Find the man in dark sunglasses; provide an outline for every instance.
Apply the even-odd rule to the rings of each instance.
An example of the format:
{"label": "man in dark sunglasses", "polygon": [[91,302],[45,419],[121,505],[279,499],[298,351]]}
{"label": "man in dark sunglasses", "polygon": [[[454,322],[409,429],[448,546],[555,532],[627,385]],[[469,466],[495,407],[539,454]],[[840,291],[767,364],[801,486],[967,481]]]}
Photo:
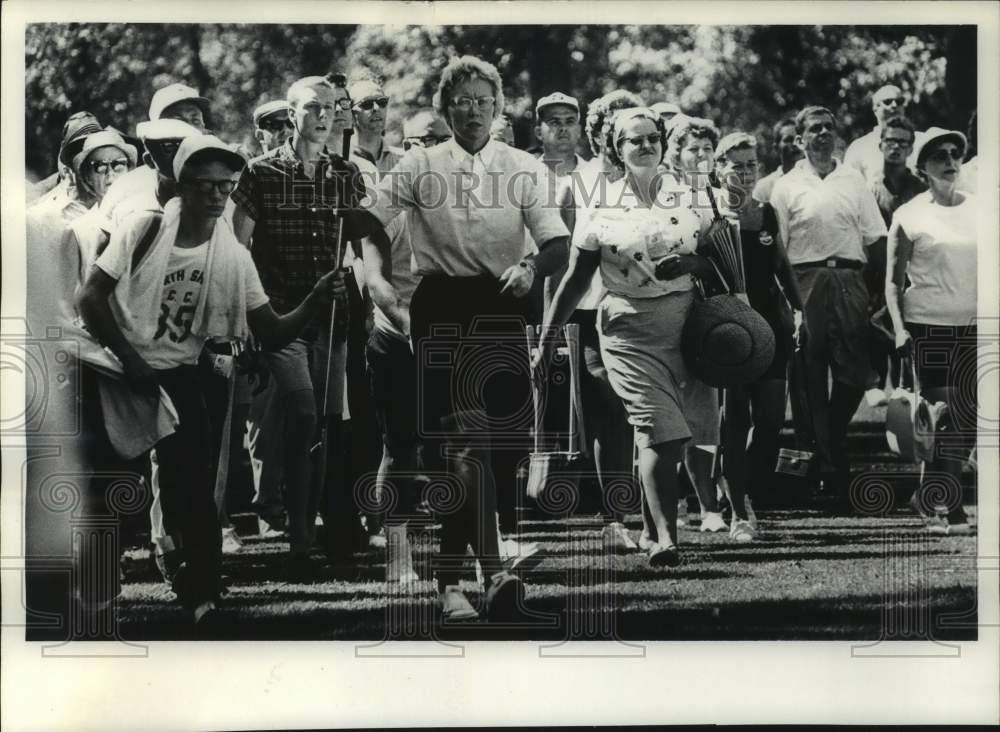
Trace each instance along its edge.
{"label": "man in dark sunglasses", "polygon": [[253,112],[254,136],[264,153],[281,146],[290,138],[294,130],[294,125],[289,117],[289,108],[286,100],[273,100],[257,107]]}
{"label": "man in dark sunglasses", "polygon": [[145,148],[142,165],[116,179],[100,203],[104,229],[111,236],[117,226],[136,210],[161,210],[163,206],[176,193],[176,183],[173,178],[172,165],[174,157],[183,139],[199,133],[198,129],[179,119],[163,118],[153,121],[140,122],[135,129]]}
{"label": "man in dark sunglasses", "polygon": [[351,154],[367,160],[376,166],[380,174],[391,170],[399,160],[400,154],[385,144],[384,137],[388,112],[389,98],[384,92],[380,83],[372,79],[362,79],[351,82],[348,86],[348,91],[353,102],[354,124],[356,134],[352,146]]}

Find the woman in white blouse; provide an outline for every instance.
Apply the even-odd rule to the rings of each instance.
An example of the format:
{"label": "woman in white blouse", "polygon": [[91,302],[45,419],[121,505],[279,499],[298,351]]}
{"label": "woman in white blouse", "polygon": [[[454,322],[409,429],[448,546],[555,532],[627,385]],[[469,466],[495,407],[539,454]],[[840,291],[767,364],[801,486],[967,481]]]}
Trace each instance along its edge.
{"label": "woman in white blouse", "polygon": [[[646,108],[619,111],[610,124],[608,152],[612,162],[625,169],[625,177],[609,185],[603,204],[595,207],[575,229],[569,268],[545,317],[546,333],[566,321],[590,286],[593,273],[599,269],[607,293],[599,306],[598,321],[601,350],[612,386],[624,403],[635,434],[644,493],[652,522],[648,545],[649,561],[652,566],[676,566],[680,561],[677,546],[677,465],[682,459],[687,441],[717,440],[717,419],[714,436],[703,435],[705,421],[690,418],[699,412],[718,413],[714,390],[703,389],[689,376],[680,351],[680,331],[694,299],[694,275],[710,275],[712,266],[695,252],[704,225],[688,201],[671,190],[657,169],[664,153],[665,131],[660,117]],[[534,367],[547,363],[551,342],[543,337]]]}
{"label": "woman in white blouse", "polygon": [[[923,396],[930,402],[944,401],[948,406],[948,417],[938,424],[936,458],[925,464],[921,484],[912,501],[932,533],[956,535],[971,531],[961,504],[961,471],[976,441],[977,374],[976,329],[974,322],[977,312],[977,220],[976,197],[957,188],[967,144],[962,132],[930,128],[916,154],[916,168],[930,188],[896,210],[888,236],[886,298],[896,337],[896,347],[912,357]],[[945,486],[945,490],[934,490],[934,486]]]}

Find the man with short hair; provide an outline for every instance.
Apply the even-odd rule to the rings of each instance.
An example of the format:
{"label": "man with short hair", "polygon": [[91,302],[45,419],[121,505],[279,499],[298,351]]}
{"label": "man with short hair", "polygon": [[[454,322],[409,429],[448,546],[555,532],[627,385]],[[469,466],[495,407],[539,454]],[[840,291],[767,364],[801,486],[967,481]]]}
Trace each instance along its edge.
{"label": "man with short hair", "polygon": [[[867,345],[869,292],[862,272],[867,259],[865,249],[888,233],[874,198],[858,171],[834,158],[836,123],[833,113],[824,107],[808,106],[796,116],[797,141],[806,157],[776,182],[770,200],[778,219],[779,233],[797,277],[809,331],[804,348],[805,375],[798,375],[808,403],[818,459],[818,474],[839,501],[838,509],[846,509],[849,469],[845,448],[847,427],[869,383],[871,368]],[[827,384],[832,372],[832,392]]]}
{"label": "man with short hair", "polygon": [[[881,176],[871,183],[871,188],[886,226],[890,225],[896,209],[928,188],[907,166],[907,160],[913,151],[916,130],[906,117],[892,117],[882,126],[879,146],[884,160]],[[893,345],[881,331],[873,326],[869,330],[872,362],[877,379],[875,385],[866,391],[865,398],[870,407],[884,406],[888,400],[886,391],[890,374],[894,386],[901,386],[901,363]],[[873,314],[885,305],[886,241],[883,237],[868,248],[869,266],[865,271],[871,297],[870,309]]]}
{"label": "man with short hair", "polygon": [[283,145],[292,135],[294,126],[289,117],[288,112],[289,108],[286,99],[268,101],[258,106],[253,112],[254,136],[264,154]]}
{"label": "man with short hair", "polygon": [[566,176],[586,161],[575,152],[581,135],[579,105],[576,99],[560,92],[555,92],[540,99],[536,105],[536,119],[535,134],[542,146],[542,152],[538,157],[557,177]]}
{"label": "man with short hair", "polygon": [[186,122],[200,131],[205,132],[207,128],[205,119],[209,113],[210,101],[206,98],[201,96],[198,91],[191,87],[180,83],[174,83],[160,89],[155,92],[151,101],[149,111],[149,120],[154,121],[161,119],[176,119]]}
{"label": "man with short hair", "polygon": [[[356,167],[326,147],[350,126],[351,101],[341,75],[303,77],[291,85],[287,94],[289,117],[296,128],[285,144],[249,161],[231,197],[236,206],[233,225],[239,239],[250,246],[265,289],[278,313],[289,311],[328,271],[341,269],[348,241],[362,238],[353,234],[343,216],[345,209],[356,205],[364,191],[354,187],[360,180]],[[316,568],[309,554],[315,537],[315,519],[325,492],[327,500],[323,507],[324,541],[328,559],[340,566],[350,562],[357,537],[357,514],[350,488],[335,478],[342,463],[342,416],[344,409],[347,307],[338,307],[332,329],[328,314],[303,331],[299,338],[281,350],[265,356],[277,392],[276,407],[282,411],[281,465],[286,487],[290,546],[289,562],[292,573],[305,579],[313,576]],[[326,415],[327,456],[321,456],[313,450],[320,415]],[[319,474],[323,458],[330,459],[325,478]],[[261,469],[277,469],[274,458]],[[338,240],[341,245],[339,260],[334,256]]]}
{"label": "man with short hair", "polygon": [[789,172],[803,155],[801,150],[796,143],[796,131],[794,115],[782,119],[774,125],[772,132],[772,140],[779,157],[779,166],[769,174],[759,180],[752,192],[752,197],[762,203],[768,203],[775,183],[780,177]]}
{"label": "man with short hair", "polygon": [[[266,344],[276,348],[293,339],[332,296],[343,296],[343,281],[332,272],[323,277],[294,308],[279,317],[269,304],[248,251],[237,242],[230,227],[218,223],[244,159],[212,135],[192,135],[183,140],[172,163],[178,193],[162,210],[132,217],[114,235],[85,284],[79,300],[80,311],[90,332],[120,359],[126,382],[136,394],[156,393],[158,386],[166,390],[180,418],[175,432],[156,443],[164,518],[168,530],[179,539],[182,557],[174,577],[174,589],[199,626],[215,609],[220,581],[220,529],[213,494],[211,428],[197,361],[207,338],[245,338],[251,331]],[[85,367],[83,391],[89,407],[88,440],[102,442],[107,438],[100,415],[101,403],[94,392],[94,375]],[[147,234],[156,221],[155,235]]]}
{"label": "man with short hair", "polygon": [[[843,163],[857,169],[870,184],[876,182],[881,174],[883,163],[883,156],[880,146],[883,127],[888,120],[905,116],[907,101],[901,89],[897,86],[889,84],[879,88],[872,97],[872,108],[876,121],[876,126],[869,132],[851,142],[845,151]],[[919,142],[923,136],[923,132],[915,132],[915,142]],[[908,166],[913,167],[912,162],[908,161]]]}
{"label": "man with short hair", "polygon": [[394,168],[401,156],[385,144],[384,138],[389,102],[389,98],[384,92],[381,84],[373,79],[366,78],[349,82],[348,90],[353,106],[355,137],[352,143],[351,155],[360,157],[372,163],[381,175]]}

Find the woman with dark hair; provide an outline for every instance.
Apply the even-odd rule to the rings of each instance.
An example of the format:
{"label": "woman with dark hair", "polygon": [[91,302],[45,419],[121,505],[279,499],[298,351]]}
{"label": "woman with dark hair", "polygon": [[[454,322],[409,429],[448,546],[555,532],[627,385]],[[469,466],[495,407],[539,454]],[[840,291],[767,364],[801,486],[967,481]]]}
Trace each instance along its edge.
{"label": "woman with dark hair", "polygon": [[887,255],[886,298],[895,333],[895,346],[912,361],[922,395],[930,402],[944,402],[949,408],[936,427],[935,458],[926,462],[913,503],[932,533],[943,535],[969,534],[971,528],[961,504],[961,470],[975,445],[977,424],[977,358],[975,318],[977,314],[977,218],[976,197],[956,187],[968,143],[961,132],[931,127],[916,150],[916,169],[930,188],[896,210],[888,236]]}
{"label": "woman with dark hair", "polygon": [[599,269],[606,292],[597,312],[601,351],[612,387],[623,401],[635,434],[643,490],[651,520],[648,549],[650,566],[678,566],[680,559],[677,547],[677,465],[683,458],[684,444],[691,438],[697,443],[717,441],[717,422],[713,436],[711,426],[696,418],[700,412],[718,413],[714,390],[696,388],[699,382],[689,377],[680,350],[680,331],[694,299],[694,275],[708,275],[712,270],[707,261],[695,253],[704,222],[671,191],[658,171],[666,136],[662,119],[651,110],[642,108],[620,111],[609,126],[606,149],[610,161],[624,171],[624,177],[608,186],[607,205],[596,206],[586,224],[575,229],[569,269],[547,313],[542,338],[532,368],[540,368],[547,362],[553,342],[544,336],[568,320]]}

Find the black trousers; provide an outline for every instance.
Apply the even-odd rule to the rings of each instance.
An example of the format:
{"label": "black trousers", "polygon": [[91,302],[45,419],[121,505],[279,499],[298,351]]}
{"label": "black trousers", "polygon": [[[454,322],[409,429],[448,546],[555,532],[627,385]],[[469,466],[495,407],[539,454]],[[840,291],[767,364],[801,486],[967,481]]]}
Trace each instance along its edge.
{"label": "black trousers", "polygon": [[486,542],[485,532],[495,531],[493,508],[498,507],[501,532],[514,531],[516,516],[516,468],[529,449],[529,433],[533,418],[525,334],[527,302],[499,292],[501,286],[494,277],[455,278],[444,276],[427,276],[420,282],[410,304],[411,330],[418,373],[417,431],[424,444],[423,460],[430,471],[441,471],[449,468],[441,449],[447,445],[458,449],[468,470],[479,474],[479,485],[470,486],[453,511],[442,513],[442,555],[461,555],[469,543],[475,549]]}

